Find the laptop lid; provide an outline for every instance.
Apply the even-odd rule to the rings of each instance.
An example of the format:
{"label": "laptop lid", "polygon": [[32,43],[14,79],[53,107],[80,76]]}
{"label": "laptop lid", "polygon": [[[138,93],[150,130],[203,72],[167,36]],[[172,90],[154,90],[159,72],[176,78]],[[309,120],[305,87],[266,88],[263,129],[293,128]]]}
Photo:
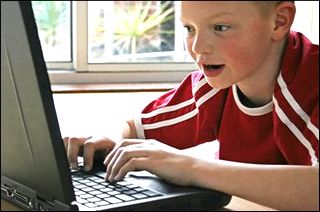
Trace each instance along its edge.
{"label": "laptop lid", "polygon": [[[71,178],[71,174],[60,131],[47,70],[43,56],[32,9],[30,2],[4,1],[1,5],[1,197],[13,202],[24,209],[35,210],[77,210],[83,207],[72,203],[76,200]],[[154,191],[158,192],[162,195],[154,198],[139,200],[98,208],[82,208],[87,210],[163,210],[202,209],[222,207],[230,201],[230,196],[217,191],[188,187],[178,186],[161,181],[157,177],[148,175],[139,175],[142,173],[131,173],[127,180]],[[104,171],[96,171],[95,175],[104,176]]]}
{"label": "laptop lid", "polygon": [[[42,53],[36,25],[34,20],[32,8],[30,2],[5,1],[1,3],[1,185],[3,182],[3,176],[17,182],[23,182],[24,185],[35,190],[29,192],[37,192],[29,195],[37,195],[39,199],[51,199],[58,202],[65,203],[70,202],[74,200],[74,195],[69,174],[69,169],[57,121],[47,70]],[[13,192],[15,189],[13,185],[7,184],[9,192]],[[27,204],[33,205],[38,204],[35,202],[31,202]]]}

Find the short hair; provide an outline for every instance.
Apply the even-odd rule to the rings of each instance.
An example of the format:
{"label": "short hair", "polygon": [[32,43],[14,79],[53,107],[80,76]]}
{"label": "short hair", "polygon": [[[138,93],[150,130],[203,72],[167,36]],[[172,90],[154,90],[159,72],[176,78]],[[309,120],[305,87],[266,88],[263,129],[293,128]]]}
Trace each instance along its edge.
{"label": "short hair", "polygon": [[261,11],[261,14],[264,16],[268,16],[270,13],[271,9],[280,4],[280,3],[287,2],[292,2],[294,4],[295,1],[253,1],[254,4],[258,6]]}

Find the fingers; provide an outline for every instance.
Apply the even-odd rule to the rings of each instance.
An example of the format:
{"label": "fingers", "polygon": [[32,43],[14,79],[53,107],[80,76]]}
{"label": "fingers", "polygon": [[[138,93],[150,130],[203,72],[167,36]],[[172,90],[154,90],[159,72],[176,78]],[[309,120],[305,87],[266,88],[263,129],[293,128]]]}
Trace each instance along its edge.
{"label": "fingers", "polygon": [[136,144],[130,146],[118,148],[113,154],[113,156],[107,166],[105,179],[111,182],[121,180],[125,176],[127,172],[134,170],[139,170],[143,168],[145,169],[147,168],[144,163],[144,159],[148,158],[150,151],[145,149],[141,149],[141,145],[140,144]]}
{"label": "fingers", "polygon": [[145,157],[136,157],[130,159],[122,166],[120,168],[117,173],[116,171],[113,176],[112,174],[111,176],[111,180],[110,182],[123,180],[123,179],[128,172],[132,171],[136,171],[144,169],[149,169],[147,168],[148,164],[148,159]]}
{"label": "fingers", "polygon": [[64,137],[63,139],[65,148],[70,165],[71,168],[74,169],[78,168],[78,156],[83,156],[84,160],[84,170],[87,171],[91,170],[92,168],[94,157],[96,152],[99,151],[100,155],[102,152],[104,155],[103,159],[108,151],[113,148],[114,144],[114,142],[109,139],[105,137],[93,137],[89,136],[91,137]]}
{"label": "fingers", "polygon": [[67,151],[68,147],[68,143],[69,137],[64,137],[63,139],[65,151]]}
{"label": "fingers", "polygon": [[84,166],[84,170],[87,171],[91,170],[92,168],[95,154],[99,155],[98,156],[98,157],[102,157],[105,158],[105,157],[110,150],[112,149],[114,144],[110,141],[103,137],[95,138],[97,137],[92,137],[84,142],[83,147]]}
{"label": "fingers", "polygon": [[84,170],[86,171],[90,171],[92,168],[93,162],[95,151],[95,144],[93,140],[92,139],[88,139],[83,145],[83,152],[84,166]]}
{"label": "fingers", "polygon": [[110,162],[119,148],[135,144],[142,143],[143,141],[139,139],[124,139],[121,143],[117,143],[119,144],[112,149],[112,150],[107,156],[104,161],[104,165],[107,166]]}
{"label": "fingers", "polygon": [[76,169],[78,166],[78,157],[80,154],[81,146],[82,148],[83,144],[89,137],[83,137],[79,138],[73,137],[67,137],[65,138],[64,139],[64,143],[66,151],[70,166],[72,169]]}
{"label": "fingers", "polygon": [[114,155],[108,164],[106,171],[106,180],[108,180],[111,182],[113,181],[115,176],[118,172],[121,167],[132,157],[138,157],[138,155],[136,154],[129,153],[131,152],[127,149],[129,148],[121,147],[117,149],[117,150],[114,154]]}

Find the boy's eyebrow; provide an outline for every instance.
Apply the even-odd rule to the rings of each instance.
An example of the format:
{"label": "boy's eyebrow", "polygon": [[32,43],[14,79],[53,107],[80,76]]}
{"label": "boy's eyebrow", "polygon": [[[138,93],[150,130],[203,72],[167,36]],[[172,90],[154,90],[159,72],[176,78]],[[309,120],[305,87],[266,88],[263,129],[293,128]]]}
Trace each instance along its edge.
{"label": "boy's eyebrow", "polygon": [[[205,18],[208,19],[213,19],[225,16],[234,16],[235,14],[236,13],[229,12],[225,11],[227,12],[220,12],[216,14],[213,14]],[[183,22],[184,22],[183,16],[181,15],[180,17],[180,21]]]}

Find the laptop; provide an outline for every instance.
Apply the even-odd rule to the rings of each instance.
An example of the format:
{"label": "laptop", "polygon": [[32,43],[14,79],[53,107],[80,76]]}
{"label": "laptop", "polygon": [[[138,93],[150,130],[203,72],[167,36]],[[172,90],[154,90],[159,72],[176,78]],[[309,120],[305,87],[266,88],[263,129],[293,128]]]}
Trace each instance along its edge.
{"label": "laptop", "polygon": [[70,170],[62,139],[45,62],[43,56],[32,9],[30,2],[18,1],[1,1],[1,8],[1,198],[2,198],[25,210],[58,210],[95,211],[110,210],[114,211],[121,210],[140,211],[171,210],[204,210],[220,208],[230,203],[231,196],[218,191],[201,188],[175,185],[164,181],[145,171],[128,173],[123,181],[111,184],[104,180],[104,168],[101,169],[101,162],[96,164],[92,172],[85,172],[81,170]]}

